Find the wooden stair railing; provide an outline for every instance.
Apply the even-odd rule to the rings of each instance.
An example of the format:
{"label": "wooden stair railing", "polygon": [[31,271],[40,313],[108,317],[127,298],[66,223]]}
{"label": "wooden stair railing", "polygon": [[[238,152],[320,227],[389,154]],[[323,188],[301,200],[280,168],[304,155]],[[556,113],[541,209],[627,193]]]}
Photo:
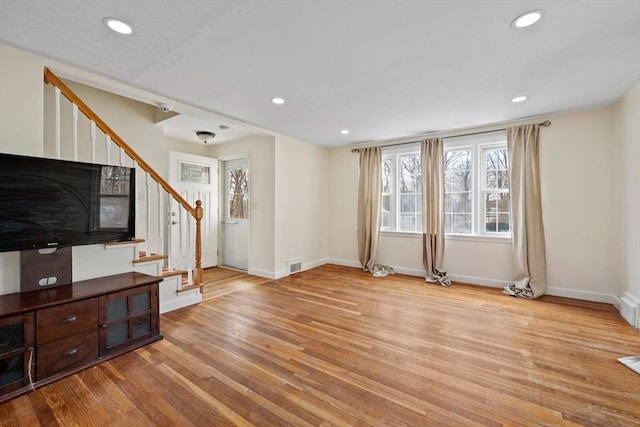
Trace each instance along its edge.
{"label": "wooden stair railing", "polygon": [[192,206],[142,158],[114,131],[92,110],[65,84],[49,69],[45,66],[44,73],[44,79],[45,83],[50,84],[59,89],[61,93],[101,130],[104,134],[109,136],[114,143],[119,147],[156,182],[178,203],[195,219],[195,267],[193,277],[194,286],[200,286],[202,283],[202,255],[201,222],[204,215],[204,211],[200,200],[195,201],[196,207]]}

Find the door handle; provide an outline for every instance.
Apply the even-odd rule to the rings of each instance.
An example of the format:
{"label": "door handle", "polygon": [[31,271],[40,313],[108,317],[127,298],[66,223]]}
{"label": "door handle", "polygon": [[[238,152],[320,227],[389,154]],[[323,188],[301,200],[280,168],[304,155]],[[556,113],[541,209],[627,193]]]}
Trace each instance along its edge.
{"label": "door handle", "polygon": [[225,224],[238,224],[238,221],[225,221]]}
{"label": "door handle", "polygon": [[178,221],[171,221],[171,225],[175,225],[181,223]]}

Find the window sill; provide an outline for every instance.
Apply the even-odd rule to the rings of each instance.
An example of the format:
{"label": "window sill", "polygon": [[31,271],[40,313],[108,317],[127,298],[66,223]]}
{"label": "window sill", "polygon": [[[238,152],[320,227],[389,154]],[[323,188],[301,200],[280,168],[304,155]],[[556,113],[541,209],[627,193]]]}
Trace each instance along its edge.
{"label": "window sill", "polygon": [[422,233],[418,232],[408,232],[390,231],[386,230],[388,231],[380,231],[380,235],[382,236],[389,237],[401,237],[418,238],[422,239]]}
{"label": "window sill", "polygon": [[[445,240],[460,241],[480,242],[500,244],[511,244],[511,237],[499,236],[487,236],[471,235],[449,234],[445,234]],[[380,231],[380,236],[402,238],[415,238],[422,239],[422,233],[418,232],[404,232],[390,231],[386,231]]]}
{"label": "window sill", "polygon": [[511,244],[511,237],[509,236],[472,235],[449,234],[445,234],[445,240],[460,241],[485,242],[489,243],[504,244]]}

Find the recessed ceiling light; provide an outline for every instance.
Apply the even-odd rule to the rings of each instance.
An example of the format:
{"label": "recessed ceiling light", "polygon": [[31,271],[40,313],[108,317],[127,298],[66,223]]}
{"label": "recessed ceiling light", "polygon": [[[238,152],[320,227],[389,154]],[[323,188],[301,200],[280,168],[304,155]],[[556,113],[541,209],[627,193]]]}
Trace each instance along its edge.
{"label": "recessed ceiling light", "polygon": [[520,95],[522,96],[518,96],[514,97],[511,101],[514,103],[517,103],[522,102],[528,99],[528,96],[526,95]]}
{"label": "recessed ceiling light", "polygon": [[103,21],[110,29],[120,34],[128,35],[133,32],[131,26],[120,20],[113,18],[105,18]]}
{"label": "recessed ceiling light", "polygon": [[534,10],[532,11],[526,12],[520,15],[513,20],[511,24],[513,28],[522,28],[530,26],[539,21],[542,16],[542,12],[538,10]]}
{"label": "recessed ceiling light", "polygon": [[271,100],[271,102],[274,104],[279,105],[284,104],[285,100],[284,99],[279,97],[276,97]]}
{"label": "recessed ceiling light", "polygon": [[345,134],[345,135],[350,133],[350,131],[346,129],[344,129],[340,131],[341,134]]}

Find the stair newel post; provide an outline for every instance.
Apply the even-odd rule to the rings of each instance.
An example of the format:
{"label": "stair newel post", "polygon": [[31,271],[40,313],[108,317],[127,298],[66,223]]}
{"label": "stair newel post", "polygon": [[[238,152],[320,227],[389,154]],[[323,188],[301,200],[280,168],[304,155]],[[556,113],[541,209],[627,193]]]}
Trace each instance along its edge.
{"label": "stair newel post", "polygon": [[204,215],[204,211],[202,207],[202,202],[199,200],[197,200],[195,209],[196,213],[195,220],[196,218],[195,245],[195,276],[194,281],[196,285],[202,285],[202,254],[201,231],[201,221]]}

